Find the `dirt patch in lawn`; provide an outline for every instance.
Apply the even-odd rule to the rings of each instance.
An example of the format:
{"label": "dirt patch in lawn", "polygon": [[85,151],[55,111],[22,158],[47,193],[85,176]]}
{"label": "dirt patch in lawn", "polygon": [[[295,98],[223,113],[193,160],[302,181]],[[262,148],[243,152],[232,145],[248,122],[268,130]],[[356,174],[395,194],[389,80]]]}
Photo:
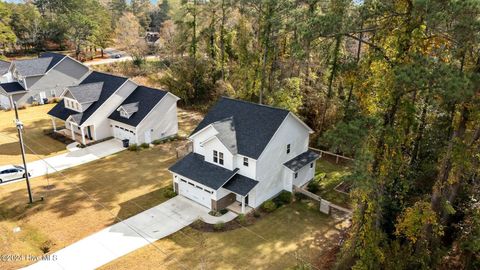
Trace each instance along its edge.
{"label": "dirt patch in lawn", "polygon": [[[66,152],[66,145],[59,142],[44,134],[44,130],[51,129],[52,125],[51,119],[46,113],[56,104],[48,104],[39,106],[29,107],[23,110],[19,110],[19,117],[24,125],[24,137],[26,144],[35,147],[35,151],[41,158],[57,155]],[[14,122],[15,115],[13,110],[8,111],[0,111],[0,165],[17,164],[21,163],[20,147],[18,141],[17,131]],[[26,154],[27,162],[38,160],[40,158],[32,153],[28,148]],[[58,121],[56,125],[60,126],[62,124]],[[36,145],[42,145],[43,147],[36,147]]]}

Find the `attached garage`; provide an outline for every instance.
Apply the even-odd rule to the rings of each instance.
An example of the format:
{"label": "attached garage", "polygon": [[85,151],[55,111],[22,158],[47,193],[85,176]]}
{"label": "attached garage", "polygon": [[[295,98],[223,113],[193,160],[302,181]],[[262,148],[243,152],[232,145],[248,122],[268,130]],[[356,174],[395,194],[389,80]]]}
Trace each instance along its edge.
{"label": "attached garage", "polygon": [[130,128],[123,127],[118,125],[112,125],[113,131],[113,136],[116,138],[121,140],[128,139],[130,143],[136,143],[135,130]]}
{"label": "attached garage", "polygon": [[178,183],[178,192],[179,194],[188,198],[208,208],[211,208],[211,196],[213,192],[198,185],[193,182],[186,180],[181,178],[179,182]]}

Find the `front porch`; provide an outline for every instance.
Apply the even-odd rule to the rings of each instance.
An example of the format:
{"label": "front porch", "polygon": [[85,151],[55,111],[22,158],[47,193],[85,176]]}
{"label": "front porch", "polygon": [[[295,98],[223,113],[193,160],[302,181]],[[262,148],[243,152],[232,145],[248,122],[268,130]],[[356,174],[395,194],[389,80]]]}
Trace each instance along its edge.
{"label": "front porch", "polygon": [[52,123],[53,131],[58,134],[65,137],[82,144],[85,145],[89,144],[95,141],[93,138],[92,133],[93,126],[82,127],[78,125],[72,121],[69,121],[70,118],[65,121],[64,120],[65,126],[60,129],[57,129],[56,118],[51,117]]}
{"label": "front porch", "polygon": [[247,205],[246,206],[244,202],[242,205],[242,202],[235,201],[235,202],[226,207],[226,209],[235,213],[240,214],[247,214],[254,210],[253,208]]}

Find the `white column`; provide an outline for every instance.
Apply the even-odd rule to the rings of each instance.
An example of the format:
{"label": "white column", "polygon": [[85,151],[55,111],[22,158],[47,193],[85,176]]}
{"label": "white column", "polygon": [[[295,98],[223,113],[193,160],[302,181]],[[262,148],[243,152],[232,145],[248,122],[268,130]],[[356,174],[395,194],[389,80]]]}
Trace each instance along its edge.
{"label": "white column", "polygon": [[73,140],[75,140],[75,136],[73,124],[74,123],[70,122],[71,132],[72,141]]}
{"label": "white column", "polygon": [[243,215],[245,212],[245,196],[241,196],[241,200],[242,206],[241,211]]}
{"label": "white column", "polygon": [[80,127],[81,131],[82,139],[82,144],[85,145],[86,145],[85,136],[84,132],[84,128],[82,127]]}
{"label": "white column", "polygon": [[55,131],[56,132],[57,131],[56,126],[55,120],[52,116],[51,118],[54,132]]}

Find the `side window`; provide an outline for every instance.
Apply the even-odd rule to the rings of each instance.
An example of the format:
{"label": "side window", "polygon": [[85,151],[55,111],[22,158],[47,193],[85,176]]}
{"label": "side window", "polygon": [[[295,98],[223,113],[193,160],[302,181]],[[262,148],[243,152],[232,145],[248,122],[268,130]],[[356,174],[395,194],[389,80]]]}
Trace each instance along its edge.
{"label": "side window", "polygon": [[298,176],[298,173],[296,172],[294,175],[295,180]]}
{"label": "side window", "polygon": [[224,163],[223,154],[221,151],[219,154],[219,164],[223,165]]}
{"label": "side window", "polygon": [[216,163],[218,163],[218,152],[215,150],[213,150],[213,161]]}
{"label": "side window", "polygon": [[287,146],[286,153],[289,154],[290,152],[291,145],[289,144],[287,144]]}
{"label": "side window", "polygon": [[243,159],[243,165],[247,167],[248,167],[249,163],[248,159],[249,158],[245,157]]}
{"label": "side window", "polygon": [[310,168],[313,168],[313,161],[310,165]]}

